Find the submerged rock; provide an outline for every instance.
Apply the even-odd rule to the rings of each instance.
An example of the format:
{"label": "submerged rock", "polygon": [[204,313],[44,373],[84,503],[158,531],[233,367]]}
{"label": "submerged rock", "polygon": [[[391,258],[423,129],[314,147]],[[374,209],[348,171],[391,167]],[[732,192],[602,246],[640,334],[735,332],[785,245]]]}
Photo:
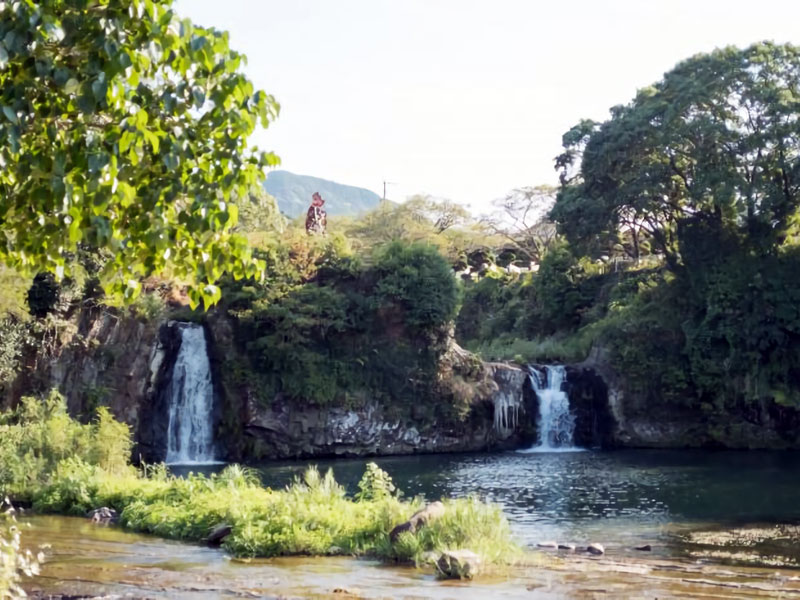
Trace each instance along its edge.
{"label": "submerged rock", "polygon": [[91,521],[92,523],[103,524],[111,524],[119,522],[119,516],[116,510],[105,507],[100,507],[89,512],[87,516]]}
{"label": "submerged rock", "polygon": [[436,562],[438,573],[442,578],[455,579],[471,579],[480,572],[481,564],[480,556],[469,550],[444,551]]}
{"label": "submerged rock", "polygon": [[573,551],[577,548],[574,544],[570,544],[568,543],[566,544],[560,544],[558,545],[558,549],[563,550]]}
{"label": "submerged rock", "polygon": [[361,597],[362,591],[356,588],[333,588],[333,594],[342,595],[346,597]]}
{"label": "submerged rock", "polygon": [[640,551],[652,551],[652,547],[649,543],[645,545],[635,547],[635,550]]}
{"label": "submerged rock", "polygon": [[592,543],[586,548],[586,552],[590,554],[597,555],[603,555],[605,552],[604,545],[597,543]]}
{"label": "submerged rock", "polygon": [[437,519],[444,515],[445,511],[444,503],[437,501],[430,504],[413,514],[409,520],[393,528],[390,534],[390,539],[393,543],[400,534],[406,531],[413,533],[416,532],[419,527],[427,525]]}

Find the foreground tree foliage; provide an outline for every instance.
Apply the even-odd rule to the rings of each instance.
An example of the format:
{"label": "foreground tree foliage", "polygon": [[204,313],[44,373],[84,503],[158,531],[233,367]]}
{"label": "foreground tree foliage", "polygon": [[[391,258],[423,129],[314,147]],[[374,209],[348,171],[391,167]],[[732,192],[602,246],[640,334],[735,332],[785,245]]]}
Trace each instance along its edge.
{"label": "foreground tree foliage", "polygon": [[47,0],[36,2],[25,0],[0,4],[0,260],[22,271],[54,273],[59,280],[70,273],[70,256],[80,247],[112,251],[100,274],[107,292],[129,300],[138,295],[141,278],[170,269],[173,276],[191,281],[191,302],[211,304],[219,298],[218,278],[226,271],[236,277],[253,276],[258,268],[244,239],[230,233],[238,218],[234,197],[247,198],[251,188],[259,183],[264,167],[279,163],[276,156],[247,147],[247,139],[259,123],[265,127],[277,116],[278,106],[272,97],[255,89],[241,71],[244,57],[229,48],[227,33],[195,26],[173,13],[170,0]]}

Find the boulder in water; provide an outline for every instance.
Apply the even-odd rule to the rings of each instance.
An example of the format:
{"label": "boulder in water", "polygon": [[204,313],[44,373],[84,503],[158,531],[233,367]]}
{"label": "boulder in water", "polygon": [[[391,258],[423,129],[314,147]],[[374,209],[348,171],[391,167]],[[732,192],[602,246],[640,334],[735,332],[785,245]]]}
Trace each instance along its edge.
{"label": "boulder in water", "polygon": [[412,533],[416,532],[419,527],[424,526],[444,515],[445,511],[444,503],[437,501],[430,504],[413,514],[409,520],[393,528],[390,534],[390,539],[393,543],[401,533],[408,531]]}
{"label": "boulder in water", "polygon": [[1,511],[8,515],[13,515],[16,513],[16,509],[10,499],[6,496],[0,504],[0,511]]}
{"label": "boulder in water", "polygon": [[592,543],[586,548],[586,552],[590,554],[597,555],[603,555],[605,552],[604,545],[597,543]]}
{"label": "boulder in water", "polygon": [[543,541],[537,543],[537,547],[545,549],[556,549],[559,547],[558,546],[557,542],[553,541]]}
{"label": "boulder in water", "polygon": [[635,550],[640,551],[652,551],[652,547],[649,543],[645,545],[635,547]]}
{"label": "boulder in water", "polygon": [[225,523],[221,523],[214,527],[210,532],[206,540],[207,543],[212,546],[219,546],[222,542],[232,531],[232,526]]}
{"label": "boulder in water", "polygon": [[471,579],[480,572],[481,564],[481,560],[479,556],[470,550],[455,550],[453,551],[447,551],[442,553],[436,563],[438,572],[440,577],[450,579]]}

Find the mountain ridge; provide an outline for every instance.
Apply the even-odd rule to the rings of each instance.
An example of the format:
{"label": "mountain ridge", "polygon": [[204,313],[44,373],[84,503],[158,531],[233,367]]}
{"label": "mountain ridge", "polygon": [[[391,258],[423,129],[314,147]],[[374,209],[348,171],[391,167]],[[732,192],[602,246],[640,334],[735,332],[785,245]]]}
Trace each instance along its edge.
{"label": "mountain ridge", "polygon": [[275,198],[281,213],[292,219],[305,213],[311,201],[311,197],[314,192],[319,192],[326,201],[325,208],[330,216],[354,216],[373,209],[379,205],[381,199],[378,194],[367,189],[348,185],[317,177],[297,174],[283,170],[269,171],[263,184],[264,190]]}

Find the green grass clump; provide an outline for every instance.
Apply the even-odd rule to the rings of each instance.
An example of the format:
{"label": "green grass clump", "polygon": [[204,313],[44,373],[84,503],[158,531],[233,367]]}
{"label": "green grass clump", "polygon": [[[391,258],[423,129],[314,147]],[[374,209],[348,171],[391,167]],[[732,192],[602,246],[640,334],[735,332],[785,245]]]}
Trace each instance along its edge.
{"label": "green grass clump", "polygon": [[314,466],[285,490],[263,488],[247,469],[234,465],[209,476],[192,474],[185,478],[131,472],[113,475],[100,468],[70,458],[60,463],[50,484],[40,489],[35,499],[35,509],[46,512],[81,514],[94,507],[107,506],[120,511],[122,525],[129,529],[181,540],[203,541],[215,526],[224,523],[232,526],[232,533],[224,541],[223,546],[234,555],[242,557],[267,557],[283,555],[339,555],[370,556],[393,561],[423,563],[426,553],[467,547],[482,556],[486,564],[508,563],[516,560],[522,552],[512,540],[508,523],[498,507],[485,504],[474,498],[445,501],[446,515],[414,534],[405,533],[393,544],[388,533],[422,507],[421,499],[403,500],[395,494],[379,494],[370,499],[357,500],[347,496],[330,471],[322,475]]}
{"label": "green grass clump", "polygon": [[31,499],[37,511],[78,515],[102,506],[118,510],[123,527],[169,538],[200,542],[206,539],[213,528],[224,523],[233,528],[222,544],[232,554],[242,557],[267,557],[283,555],[339,555],[370,556],[387,560],[422,563],[430,552],[467,548],[481,555],[486,564],[512,563],[522,552],[511,537],[509,525],[499,508],[472,498],[445,501],[445,515],[414,533],[406,533],[393,543],[389,532],[423,506],[422,498],[404,500],[388,475],[373,464],[369,464],[354,498],[347,495],[330,470],[323,475],[313,466],[282,491],[263,487],[253,471],[235,464],[218,474],[175,477],[162,465],[148,466],[139,471],[129,465],[130,437],[127,427],[113,420],[106,410],[99,410],[96,423],[84,425],[72,420],[63,409],[63,398],[55,394],[43,402],[29,397],[18,410],[0,416],[0,491]]}

